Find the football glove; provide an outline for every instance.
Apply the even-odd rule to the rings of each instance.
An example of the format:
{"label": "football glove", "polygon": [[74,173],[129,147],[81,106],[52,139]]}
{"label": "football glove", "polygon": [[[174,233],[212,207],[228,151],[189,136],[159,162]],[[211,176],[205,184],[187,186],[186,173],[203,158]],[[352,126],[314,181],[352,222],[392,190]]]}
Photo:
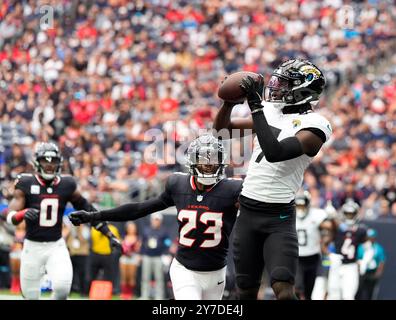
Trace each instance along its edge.
{"label": "football glove", "polygon": [[73,225],[78,226],[85,223],[92,223],[95,219],[95,214],[98,212],[89,212],[82,210],[78,211],[76,211],[70,214],[69,218]]}
{"label": "football glove", "polygon": [[262,75],[259,75],[258,79],[256,80],[250,76],[248,76],[242,79],[240,86],[241,89],[245,92],[248,104],[250,108],[252,113],[262,109],[263,107],[261,103],[263,99],[264,89],[264,79]]}
{"label": "football glove", "polygon": [[39,216],[40,210],[33,208],[27,208],[24,214],[24,218],[25,220],[34,221],[38,220]]}

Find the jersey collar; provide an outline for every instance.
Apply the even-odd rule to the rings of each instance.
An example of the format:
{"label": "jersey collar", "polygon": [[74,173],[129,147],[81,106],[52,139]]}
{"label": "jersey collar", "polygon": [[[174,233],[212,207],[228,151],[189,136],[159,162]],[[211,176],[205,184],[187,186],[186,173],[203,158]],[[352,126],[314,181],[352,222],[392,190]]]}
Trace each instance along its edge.
{"label": "jersey collar", "polygon": [[215,184],[211,187],[210,188],[203,191],[199,190],[196,185],[195,181],[194,176],[191,175],[190,178],[190,185],[192,189],[193,190],[197,192],[202,192],[202,193],[206,192],[210,192],[217,184],[217,183]]}
{"label": "jersey collar", "polygon": [[[37,181],[38,181],[41,186],[46,187],[47,185],[47,183],[37,174],[33,175],[35,176]],[[58,185],[61,179],[61,177],[60,176],[56,176],[55,179],[49,184],[54,186]]]}

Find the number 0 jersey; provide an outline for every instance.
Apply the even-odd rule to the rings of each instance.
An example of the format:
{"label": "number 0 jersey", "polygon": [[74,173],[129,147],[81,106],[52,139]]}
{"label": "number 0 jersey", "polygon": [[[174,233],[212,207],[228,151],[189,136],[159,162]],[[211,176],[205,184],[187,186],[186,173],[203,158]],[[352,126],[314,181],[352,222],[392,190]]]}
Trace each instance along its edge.
{"label": "number 0 jersey", "polygon": [[317,208],[310,208],[307,215],[303,218],[299,218],[297,215],[296,224],[296,228],[298,237],[299,247],[299,257],[305,257],[315,255],[321,253],[321,247],[320,245],[321,237],[319,228],[321,223],[327,218],[327,214],[324,210]]}
{"label": "number 0 jersey", "polygon": [[[304,172],[313,158],[305,154],[293,159],[279,162],[271,163],[267,161],[263,153],[256,135],[254,139],[253,153],[248,168],[247,175],[244,181],[242,193],[245,197],[264,202],[271,203],[288,203],[294,200],[296,192],[301,187]],[[301,114],[283,114],[280,109],[274,107],[272,103],[263,102],[264,108],[263,108],[266,119],[278,141],[295,135],[299,131],[303,129],[312,128],[318,129],[324,133],[326,141],[330,138],[332,130],[328,121],[322,116],[316,113],[312,112]]]}
{"label": "number 0 jersey", "polygon": [[77,187],[76,183],[73,177],[69,176],[57,176],[51,184],[47,185],[41,178],[36,175],[28,174],[22,174],[17,177],[15,188],[21,190],[25,195],[25,208],[34,208],[40,210],[38,221],[32,221],[26,220],[26,234],[25,238],[32,241],[45,242],[56,241],[62,237],[62,230],[63,214],[67,203],[71,198]]}
{"label": "number 0 jersey", "polygon": [[168,177],[165,189],[161,197],[164,202],[170,206],[176,205],[179,230],[179,239],[176,259],[188,269],[198,271],[212,271],[221,269],[226,265],[226,261],[229,244],[229,239],[236,217],[238,210],[236,206],[242,185],[242,180],[227,178],[223,179],[210,189],[203,193],[199,192],[191,175],[180,173],[175,173]]}

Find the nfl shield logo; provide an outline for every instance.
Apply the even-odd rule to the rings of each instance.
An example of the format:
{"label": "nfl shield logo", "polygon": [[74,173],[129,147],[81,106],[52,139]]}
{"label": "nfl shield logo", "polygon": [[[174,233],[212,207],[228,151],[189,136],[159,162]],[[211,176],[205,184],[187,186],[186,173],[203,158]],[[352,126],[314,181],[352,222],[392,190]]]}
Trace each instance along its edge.
{"label": "nfl shield logo", "polygon": [[203,196],[202,195],[198,195],[197,197],[197,201],[200,202],[203,200]]}

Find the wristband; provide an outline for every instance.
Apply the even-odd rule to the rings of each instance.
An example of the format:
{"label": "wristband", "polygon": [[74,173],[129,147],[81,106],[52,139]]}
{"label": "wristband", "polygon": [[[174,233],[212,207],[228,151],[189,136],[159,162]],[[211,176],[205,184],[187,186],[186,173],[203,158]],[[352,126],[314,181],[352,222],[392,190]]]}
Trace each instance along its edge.
{"label": "wristband", "polygon": [[16,222],[20,222],[24,219],[25,213],[26,213],[28,209],[22,209],[24,210],[16,211],[12,211],[8,213],[7,218],[7,222],[10,224],[14,224],[13,220],[13,216],[15,221]]}

